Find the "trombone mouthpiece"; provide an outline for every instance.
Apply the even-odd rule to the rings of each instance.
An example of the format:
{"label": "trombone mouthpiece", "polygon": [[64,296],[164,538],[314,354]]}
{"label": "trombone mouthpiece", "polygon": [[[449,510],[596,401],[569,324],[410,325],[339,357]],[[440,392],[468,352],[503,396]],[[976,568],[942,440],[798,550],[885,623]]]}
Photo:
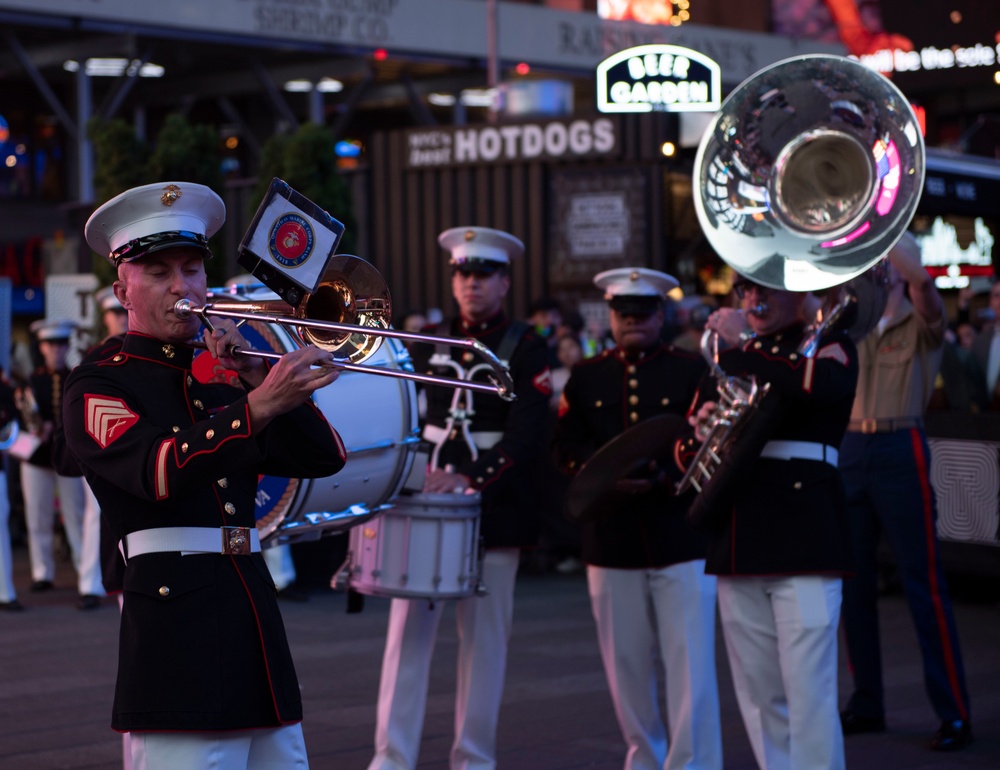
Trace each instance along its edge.
{"label": "trombone mouthpiece", "polygon": [[174,304],[173,312],[182,319],[187,318],[192,314],[192,307],[193,303],[188,299],[180,299]]}
{"label": "trombone mouthpiece", "polygon": [[759,302],[754,306],[747,309],[747,313],[752,314],[758,317],[762,317],[766,315],[768,311],[768,306],[766,302]]}

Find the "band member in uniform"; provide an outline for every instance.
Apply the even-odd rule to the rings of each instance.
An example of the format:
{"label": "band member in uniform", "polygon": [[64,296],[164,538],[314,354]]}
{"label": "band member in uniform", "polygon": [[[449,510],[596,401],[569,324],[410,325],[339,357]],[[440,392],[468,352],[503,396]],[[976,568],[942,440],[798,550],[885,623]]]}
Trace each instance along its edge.
{"label": "band member in uniform", "polygon": [[[721,731],[715,661],[716,578],[705,574],[706,537],[690,529],[668,483],[655,483],[650,491],[637,479],[641,492],[622,510],[608,510],[607,515],[583,524],[582,553],[603,662],[619,725],[628,748],[624,766],[627,770],[722,769]],[[699,355],[678,350],[660,341],[666,292],[678,285],[672,276],[645,268],[623,268],[602,272],[593,279],[609,301],[611,331],[616,347],[574,366],[560,402],[555,444],[558,462],[565,471],[573,474],[602,446],[641,421],[660,414],[687,415],[707,366]],[[657,655],[666,672],[666,716],[661,713],[657,683]]]}
{"label": "band member in uniform", "polygon": [[[523,243],[506,232],[480,227],[456,227],[440,234],[438,241],[450,254],[453,294],[461,315],[436,326],[435,335],[477,338],[508,363],[517,398],[509,403],[496,396],[475,394],[474,410],[456,407],[452,390],[427,388],[428,407],[423,437],[435,445],[434,466],[426,473],[425,493],[458,493],[476,489],[482,496],[481,535],[486,549],[481,568],[487,594],[456,600],[459,645],[455,729],[450,765],[453,770],[496,767],[496,730],[503,689],[513,607],[513,592],[521,548],[536,543],[538,523],[527,478],[533,458],[546,445],[545,425],[551,388],[545,343],[523,324],[511,321],[503,311],[504,301],[510,287],[509,263],[523,253]],[[379,692],[374,754],[369,770],[412,769],[416,766],[425,710],[431,659],[444,603],[396,598],[392,600]],[[419,342],[411,348],[415,369],[453,378],[456,367],[470,375],[473,357]],[[463,438],[468,435],[475,444],[470,447]]]}
{"label": "band member in uniform", "polygon": [[[82,577],[79,608],[84,610],[95,609],[100,605],[100,598],[109,593],[118,593],[120,598],[123,563],[116,543],[100,513],[100,507],[90,485],[84,483],[83,549],[81,563],[81,573],[88,576],[84,586]],[[95,293],[95,301],[101,316],[101,324],[107,335],[85,352],[81,362],[86,363],[104,360],[119,352],[128,328],[127,313],[114,293],[114,286],[107,286]],[[53,451],[55,467],[60,474],[80,473],[77,461],[67,447],[63,430],[55,433]]]}
{"label": "band member in uniform", "polygon": [[210,256],[207,239],[221,227],[226,213],[221,199],[207,187],[185,182],[166,182],[130,189],[100,207],[86,224],[86,238],[93,250],[107,256],[119,272],[114,291],[130,317],[121,352],[101,361],[79,365],[69,377],[63,411],[68,447],[79,460],[126,561],[117,682],[111,727],[130,734],[135,767],[248,767],[267,761],[281,767],[307,767],[299,689],[272,582],[261,555],[253,511],[258,474],[322,476],[337,472],[346,462],[342,441],[308,397],[337,378],[330,353],[309,346],[287,354],[271,366],[256,358],[233,356],[233,346],[247,344],[230,320],[218,321],[204,342],[223,367],[238,372],[243,388],[199,382],[192,374],[193,340],[201,325],[196,316],[180,317],[173,309],[180,298],[202,306],[207,291],[204,260]]}
{"label": "band member in uniform", "polygon": [[879,325],[859,344],[860,378],[848,431],[841,446],[840,463],[848,498],[858,575],[844,586],[844,619],[845,639],[855,688],[841,716],[845,734],[885,731],[885,721],[878,617],[877,552],[880,537],[884,534],[896,561],[920,644],[926,689],[941,725],[930,741],[934,750],[957,750],[972,742],[970,706],[958,633],[939,551],[936,502],[930,480],[930,456],[922,419],[940,365],[946,321],[941,297],[921,261],[919,245],[908,233],[889,252],[890,281],[888,302]]}
{"label": "band member in uniform", "polygon": [[[54,587],[55,569],[54,540],[55,508],[55,494],[58,489],[60,512],[64,530],[78,578],[81,602],[101,588],[98,552],[84,553],[84,486],[76,463],[58,470],[55,464],[54,436],[61,431],[61,409],[64,387],[69,371],[66,362],[74,326],[68,321],[42,321],[32,324],[44,362],[30,377],[28,387],[20,396],[25,424],[21,427],[36,434],[42,441],[28,459],[21,463],[21,480],[27,526],[32,579],[31,591],[49,591]],[[90,565],[86,573],[82,565]]]}
{"label": "band member in uniform", "polygon": [[106,286],[94,294],[97,306],[101,314],[101,321],[106,333],[101,345],[120,335],[124,335],[128,330],[128,317],[127,312],[115,295],[113,286]]}
{"label": "band member in uniform", "polygon": [[[720,355],[719,365],[728,375],[770,384],[771,405],[777,407],[774,425],[762,452],[738,470],[738,494],[721,495],[710,537],[706,571],[718,575],[719,610],[738,704],[759,767],[801,770],[844,768],[845,757],[837,701],[837,630],[841,606],[842,576],[853,568],[844,488],[837,469],[837,448],[848,423],[858,375],[857,352],[847,333],[835,332],[820,338],[815,356],[807,358],[798,351],[808,334],[803,319],[804,293],[768,289],[741,278],[734,285],[745,309],[723,308],[710,315],[707,326],[733,347]],[[713,405],[707,402],[692,421],[696,426],[704,421]]]}

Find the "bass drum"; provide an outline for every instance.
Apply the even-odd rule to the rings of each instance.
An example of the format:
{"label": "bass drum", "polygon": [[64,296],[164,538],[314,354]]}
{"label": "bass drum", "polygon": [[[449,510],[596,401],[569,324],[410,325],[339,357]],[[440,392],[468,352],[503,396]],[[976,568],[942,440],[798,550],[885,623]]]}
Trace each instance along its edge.
{"label": "bass drum", "polygon": [[[412,467],[419,439],[416,388],[412,380],[345,370],[333,384],[313,393],[314,403],[340,435],[346,448],[347,463],[339,473],[326,478],[306,479],[263,476],[259,479],[256,500],[257,528],[264,548],[280,543],[319,539],[323,535],[340,533],[379,514],[398,495]],[[280,353],[292,351],[296,346],[289,332],[282,327],[252,320],[239,327],[251,348]],[[387,337],[365,366],[388,369],[411,369],[409,353],[399,341]],[[205,352],[195,357],[194,374],[201,380],[226,380],[226,372]],[[226,294],[227,299],[242,296],[248,301],[277,298],[272,292],[237,295]]]}

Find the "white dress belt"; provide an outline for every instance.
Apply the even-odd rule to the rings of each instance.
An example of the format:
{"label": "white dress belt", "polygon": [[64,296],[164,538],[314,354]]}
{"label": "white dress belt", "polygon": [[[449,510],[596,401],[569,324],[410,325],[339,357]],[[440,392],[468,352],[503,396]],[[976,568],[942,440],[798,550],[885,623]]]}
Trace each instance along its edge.
{"label": "white dress belt", "polygon": [[118,546],[126,559],[149,553],[168,552],[179,552],[183,554],[210,553],[225,555],[243,555],[261,551],[259,533],[255,527],[167,527],[142,530],[128,534]]}
{"label": "white dress belt", "polygon": [[766,443],[760,456],[764,458],[787,460],[796,459],[801,459],[825,462],[836,467],[838,460],[838,448],[816,442],[811,442],[784,440],[773,440]]}
{"label": "white dress belt", "polygon": [[[473,431],[469,434],[478,449],[486,450],[491,448],[497,444],[503,438],[503,431]],[[423,427],[422,435],[425,439],[436,445],[443,443],[448,437],[448,431],[444,428],[432,424],[428,424]]]}

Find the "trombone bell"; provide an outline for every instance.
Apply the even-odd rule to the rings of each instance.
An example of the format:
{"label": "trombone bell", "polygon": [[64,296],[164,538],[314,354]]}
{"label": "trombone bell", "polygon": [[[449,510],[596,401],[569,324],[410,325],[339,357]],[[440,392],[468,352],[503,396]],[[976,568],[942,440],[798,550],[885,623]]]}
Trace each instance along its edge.
{"label": "trombone bell", "polygon": [[359,327],[357,331],[346,333],[332,329],[323,329],[313,326],[295,327],[302,340],[333,353],[339,358],[358,364],[368,360],[379,348],[383,339],[381,335],[363,333],[363,329],[387,330],[391,323],[391,298],[386,284],[380,273],[364,259],[348,255],[337,255],[330,260],[315,292],[306,295],[295,312],[296,318],[320,320]]}

